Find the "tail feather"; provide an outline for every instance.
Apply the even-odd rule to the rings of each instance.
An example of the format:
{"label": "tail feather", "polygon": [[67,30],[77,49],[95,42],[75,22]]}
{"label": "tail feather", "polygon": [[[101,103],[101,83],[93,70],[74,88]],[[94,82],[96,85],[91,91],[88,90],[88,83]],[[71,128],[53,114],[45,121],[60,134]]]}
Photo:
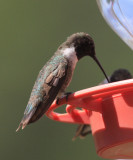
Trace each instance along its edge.
{"label": "tail feather", "polygon": [[80,136],[81,133],[84,126],[85,125],[79,125],[76,131],[76,133],[74,137],[72,138],[73,142],[78,136]]}
{"label": "tail feather", "polygon": [[85,136],[91,133],[91,129],[90,125],[82,125],[82,124],[78,126],[75,136],[71,139],[74,141],[77,137],[84,138],[85,138]]}
{"label": "tail feather", "polygon": [[36,108],[33,108],[29,114],[25,114],[20,123],[17,129],[16,130],[17,133],[22,126],[22,129],[24,129],[27,125],[34,114],[36,110]]}

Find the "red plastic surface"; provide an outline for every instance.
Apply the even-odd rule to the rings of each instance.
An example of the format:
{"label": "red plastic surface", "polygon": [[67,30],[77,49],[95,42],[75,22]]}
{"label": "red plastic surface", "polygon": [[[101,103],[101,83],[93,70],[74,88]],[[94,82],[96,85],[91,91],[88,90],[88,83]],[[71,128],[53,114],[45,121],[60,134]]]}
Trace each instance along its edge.
{"label": "red plastic surface", "polygon": [[[69,96],[67,103],[65,97],[60,100],[58,105],[57,105],[55,100],[54,102],[49,109],[46,114],[49,118],[57,121],[71,123],[78,123],[89,124],[89,120],[88,116],[89,114],[89,110],[91,111],[95,111],[100,112],[101,110],[100,106],[98,102],[102,101],[102,100],[115,94],[122,93],[130,91],[133,91],[133,80],[123,80],[125,81],[116,82],[108,84],[105,84],[98,86],[78,91]],[[53,111],[64,104],[68,104],[66,107],[66,113],[59,113]],[[83,109],[84,110],[79,110],[75,108],[78,107],[79,107]]]}
{"label": "red plastic surface", "polygon": [[[58,105],[54,102],[47,112],[46,115],[50,118],[57,121],[64,122],[72,123],[87,124],[91,125],[92,132],[94,139],[96,148],[98,155],[104,158],[111,159],[129,159],[133,158],[133,80],[127,80],[123,81],[107,84],[102,85],[79,91],[69,96],[67,103],[65,98],[60,100]],[[66,109],[66,113],[58,113],[54,111],[57,108],[63,105],[63,104],[67,104]],[[75,108],[77,107],[81,108],[81,110]]]}

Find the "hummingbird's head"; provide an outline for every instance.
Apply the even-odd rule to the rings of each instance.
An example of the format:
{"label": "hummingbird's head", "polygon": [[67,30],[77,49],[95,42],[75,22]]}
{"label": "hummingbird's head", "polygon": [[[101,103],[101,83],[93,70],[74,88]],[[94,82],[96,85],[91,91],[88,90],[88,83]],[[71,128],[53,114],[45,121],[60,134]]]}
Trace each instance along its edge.
{"label": "hummingbird's head", "polygon": [[110,79],[111,82],[114,82],[124,80],[133,78],[130,72],[126,69],[117,69],[119,70],[115,70],[111,76]]}
{"label": "hummingbird's head", "polygon": [[75,49],[75,50],[78,60],[85,56],[89,56],[94,57],[95,55],[95,47],[93,39],[86,33],[82,32],[81,32],[74,34],[69,37],[68,38],[66,42],[66,43],[68,46],[69,47],[74,47]]}
{"label": "hummingbird's head", "polygon": [[[59,50],[62,50],[62,48],[64,52],[63,54],[67,57],[69,57],[73,62],[76,58],[76,61],[81,59],[81,58],[85,56],[89,56],[93,58],[93,59],[98,65],[102,71],[106,78],[109,83],[109,80],[104,70],[96,57],[95,51],[95,47],[93,39],[86,33],[82,32],[80,32],[78,33],[72,34],[71,36],[67,38],[67,41],[62,44],[59,48]],[[65,52],[64,50],[65,47]],[[76,57],[75,55],[76,53]]]}

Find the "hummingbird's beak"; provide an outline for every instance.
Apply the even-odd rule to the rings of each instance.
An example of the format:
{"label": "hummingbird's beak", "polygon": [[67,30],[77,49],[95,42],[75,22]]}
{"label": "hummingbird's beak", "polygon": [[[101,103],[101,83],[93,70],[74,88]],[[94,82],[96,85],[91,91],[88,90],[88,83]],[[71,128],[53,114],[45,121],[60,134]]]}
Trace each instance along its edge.
{"label": "hummingbird's beak", "polygon": [[104,75],[108,82],[109,84],[110,82],[110,81],[107,76],[103,68],[100,63],[96,57],[97,56],[92,56],[94,57],[91,56],[94,60],[98,65],[102,71]]}

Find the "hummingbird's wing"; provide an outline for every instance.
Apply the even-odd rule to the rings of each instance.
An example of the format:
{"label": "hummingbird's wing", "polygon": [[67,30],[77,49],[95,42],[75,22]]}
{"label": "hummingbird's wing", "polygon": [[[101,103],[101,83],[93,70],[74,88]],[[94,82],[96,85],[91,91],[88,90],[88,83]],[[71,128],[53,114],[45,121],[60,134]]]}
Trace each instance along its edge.
{"label": "hummingbird's wing", "polygon": [[56,97],[62,86],[66,78],[68,66],[68,63],[66,59],[58,58],[57,57],[54,59],[54,63],[53,64],[53,59],[48,62],[47,63],[40,72],[38,76],[37,80],[34,86],[31,94],[30,99],[24,113],[24,116],[17,130],[17,132],[22,125],[22,129],[28,124],[37,121],[41,116],[45,115],[44,114],[48,109]]}
{"label": "hummingbird's wing", "polygon": [[[114,71],[110,77],[107,78],[110,79],[110,82],[114,82],[124,80],[133,78],[133,77],[130,72],[126,69],[118,69]],[[73,138],[74,141],[79,135],[80,138],[84,137],[88,134],[92,132],[91,131],[90,125],[79,125],[76,131],[76,133],[74,137]],[[109,82],[105,79],[98,85],[106,84]]]}
{"label": "hummingbird's wing", "polygon": [[74,140],[79,136],[81,138],[85,138],[85,136],[91,133],[91,129],[90,125],[86,125],[83,124],[79,125],[76,131],[76,133],[72,140]]}
{"label": "hummingbird's wing", "polygon": [[[91,130],[91,129],[90,125],[80,124],[82,125],[78,125],[75,135],[72,139],[73,140],[74,140],[78,137],[83,138],[85,138],[87,135],[92,133]],[[109,82],[105,79],[100,83],[99,84],[99,85],[106,84]],[[109,76],[108,78],[110,78]]]}

